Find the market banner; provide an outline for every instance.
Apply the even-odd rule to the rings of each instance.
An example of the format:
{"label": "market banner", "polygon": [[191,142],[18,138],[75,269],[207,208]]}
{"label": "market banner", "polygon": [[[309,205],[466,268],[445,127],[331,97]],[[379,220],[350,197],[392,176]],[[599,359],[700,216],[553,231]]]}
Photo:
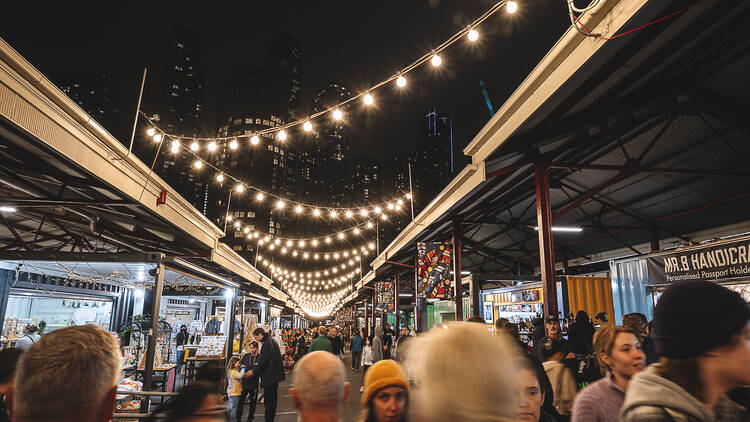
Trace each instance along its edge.
{"label": "market banner", "polygon": [[697,280],[713,281],[741,277],[750,277],[750,239],[744,239],[739,241],[726,243],[709,245],[699,248],[691,248],[680,252],[650,257],[648,259],[649,283],[653,285],[668,284],[682,281]]}
{"label": "market banner", "polygon": [[451,262],[451,242],[446,241],[442,242],[417,242],[418,255],[417,260],[417,292],[419,296],[431,299],[441,299],[445,300],[453,298],[454,294],[450,272]]}
{"label": "market banner", "polygon": [[394,308],[394,285],[392,281],[383,281],[375,283],[376,297],[376,306],[381,310],[386,310],[384,309],[393,310]]}

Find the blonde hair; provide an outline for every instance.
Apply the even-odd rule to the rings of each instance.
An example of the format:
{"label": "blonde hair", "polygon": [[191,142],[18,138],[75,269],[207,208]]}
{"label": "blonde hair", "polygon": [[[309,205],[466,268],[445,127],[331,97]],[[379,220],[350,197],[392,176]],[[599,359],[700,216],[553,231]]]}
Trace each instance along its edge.
{"label": "blonde hair", "polygon": [[116,339],[112,334],[93,325],[86,325],[64,328],[44,335],[23,354],[18,362],[13,391],[13,412],[15,421],[36,420],[83,420],[100,405],[106,394],[117,385],[121,362],[121,357]]}
{"label": "blonde hair", "polygon": [[601,357],[601,354],[605,354],[611,357],[615,341],[618,335],[622,333],[632,334],[633,335],[640,339],[638,335],[625,326],[606,325],[596,331],[593,337],[593,348],[602,372],[606,371],[611,372],[612,369],[605,363]]}
{"label": "blonde hair", "polygon": [[[517,374],[514,367],[514,349],[505,336],[496,336],[489,332],[485,326],[473,323],[452,323],[447,328],[437,327],[425,335],[414,338],[406,357],[406,372],[418,382],[413,394],[413,404],[419,420],[480,422],[491,421],[513,421],[515,416],[516,403],[514,398]],[[456,389],[457,384],[464,387]]]}

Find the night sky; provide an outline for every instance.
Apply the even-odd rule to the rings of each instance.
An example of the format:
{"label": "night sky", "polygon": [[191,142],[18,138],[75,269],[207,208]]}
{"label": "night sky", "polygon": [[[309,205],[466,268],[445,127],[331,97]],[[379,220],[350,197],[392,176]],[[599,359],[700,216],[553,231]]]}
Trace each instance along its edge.
{"label": "night sky", "polygon": [[[220,87],[236,63],[264,55],[268,42],[282,30],[303,39],[301,115],[311,111],[314,94],[331,81],[341,81],[356,93],[382,80],[464,27],[494,4],[490,0],[299,1],[233,2],[210,1],[90,2],[45,2],[43,7],[34,2],[12,2],[4,6],[0,35],[54,82],[55,75],[109,73],[114,81],[122,124],[111,130],[127,143],[143,67],[150,68],[144,98],[144,111],[157,114],[162,92],[164,60],[174,24],[179,23],[202,31],[199,65],[206,73],[204,96],[205,113],[201,124],[204,136],[215,135],[217,99]],[[483,78],[492,102],[497,110],[570,25],[564,0],[519,0],[520,10],[514,17],[499,12],[479,27],[480,40],[472,46],[463,38],[443,54],[443,65],[437,71],[428,64],[409,74],[406,92],[399,92],[391,85],[374,92],[377,108],[349,116],[353,154],[387,159],[394,151],[421,139],[424,111],[435,106],[439,112],[453,112],[456,144],[463,147],[490,118],[479,87],[479,77]]]}

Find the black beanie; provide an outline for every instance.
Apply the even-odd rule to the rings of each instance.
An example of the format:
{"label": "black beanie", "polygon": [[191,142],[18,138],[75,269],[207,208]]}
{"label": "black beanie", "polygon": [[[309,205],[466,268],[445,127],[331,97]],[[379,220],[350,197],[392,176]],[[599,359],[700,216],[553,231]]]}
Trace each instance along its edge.
{"label": "black beanie", "polygon": [[750,318],[750,309],[739,294],[717,284],[705,281],[689,281],[675,284],[663,293],[654,310],[654,339],[657,352],[662,356],[673,358],[687,358],[696,357],[716,347],[730,343],[732,336],[740,333]]}

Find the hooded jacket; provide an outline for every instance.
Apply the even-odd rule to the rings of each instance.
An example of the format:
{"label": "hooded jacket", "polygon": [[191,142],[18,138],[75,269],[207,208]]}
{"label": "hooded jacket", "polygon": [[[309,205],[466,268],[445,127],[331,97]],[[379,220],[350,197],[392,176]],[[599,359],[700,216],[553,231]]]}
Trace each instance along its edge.
{"label": "hooded jacket", "polygon": [[714,406],[714,414],[696,398],[676,384],[658,375],[656,371],[660,364],[652,364],[645,371],[635,376],[629,383],[620,415],[620,422],[719,422],[740,421],[742,408],[724,397]]}
{"label": "hooded jacket", "polygon": [[373,364],[383,359],[383,355],[384,349],[383,351],[382,334],[382,327],[376,326],[374,329],[374,334],[372,342],[372,358]]}

